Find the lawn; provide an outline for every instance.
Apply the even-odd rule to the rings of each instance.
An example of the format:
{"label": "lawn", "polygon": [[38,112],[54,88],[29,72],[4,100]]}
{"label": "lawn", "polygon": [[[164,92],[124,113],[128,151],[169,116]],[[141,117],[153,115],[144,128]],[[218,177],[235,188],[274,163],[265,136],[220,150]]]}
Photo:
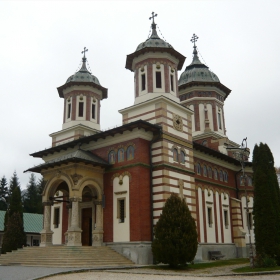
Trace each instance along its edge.
{"label": "lawn", "polygon": [[158,270],[162,270],[181,271],[186,271],[202,269],[217,267],[228,266],[233,265],[244,264],[248,264],[249,262],[248,258],[239,258],[235,259],[223,260],[211,261],[203,263],[188,264],[187,266],[179,266],[176,268],[172,268],[167,265],[162,265],[146,266],[142,268],[149,268]]}
{"label": "lawn", "polygon": [[275,271],[280,270],[280,266],[274,267],[258,268],[251,268],[248,266],[244,266],[246,267],[236,268],[238,269],[233,269],[233,272],[240,273],[254,272],[258,272]]}

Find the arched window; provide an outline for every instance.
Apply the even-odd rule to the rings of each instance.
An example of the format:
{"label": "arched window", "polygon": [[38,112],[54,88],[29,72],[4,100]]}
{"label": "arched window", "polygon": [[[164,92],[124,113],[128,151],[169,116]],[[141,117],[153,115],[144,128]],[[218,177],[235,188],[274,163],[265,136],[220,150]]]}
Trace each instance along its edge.
{"label": "arched window", "polygon": [[223,171],[221,169],[219,172],[219,177],[220,181],[223,181]]}
{"label": "arched window", "polygon": [[223,171],[223,176],[224,174],[223,178],[224,176],[224,181],[227,182],[228,182],[228,176],[227,172]]}
{"label": "arched window", "polygon": [[198,173],[200,176],[201,172],[201,167],[199,163],[197,163],[196,168],[197,175]]}
{"label": "arched window", "polygon": [[178,161],[178,152],[176,148],[174,148],[173,151],[173,159],[174,161]]}
{"label": "arched window", "polygon": [[185,154],[182,150],[180,153],[180,159],[181,163],[185,164]]}
{"label": "arched window", "polygon": [[114,164],[115,162],[115,152],[114,151],[110,151],[109,155],[108,156],[108,160],[110,164]]}
{"label": "arched window", "polygon": [[203,167],[203,176],[207,177],[207,168],[205,164]]}
{"label": "arched window", "polygon": [[118,162],[120,162],[124,161],[124,149],[122,148],[118,150]]}
{"label": "arched window", "polygon": [[214,179],[217,180],[218,180],[218,172],[216,168],[214,170]]}
{"label": "arched window", "polygon": [[127,149],[127,160],[131,160],[134,159],[134,147],[133,146],[129,146]]}
{"label": "arched window", "polygon": [[249,175],[247,178],[248,186],[252,186],[252,179]]}
{"label": "arched window", "polygon": [[208,177],[211,178],[212,178],[212,169],[209,165],[208,170]]}

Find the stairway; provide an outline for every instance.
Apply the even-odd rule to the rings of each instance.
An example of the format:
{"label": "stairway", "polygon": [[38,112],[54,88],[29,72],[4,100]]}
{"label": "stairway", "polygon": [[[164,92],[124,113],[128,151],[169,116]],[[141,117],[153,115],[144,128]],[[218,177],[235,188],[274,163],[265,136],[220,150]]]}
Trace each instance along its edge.
{"label": "stairway", "polygon": [[50,247],[27,247],[13,251],[9,253],[3,254],[0,257],[0,265],[16,265],[27,266],[50,267],[72,267],[87,268],[99,266],[132,266],[134,263],[109,247],[104,246],[98,247],[84,247],[52,246]]}

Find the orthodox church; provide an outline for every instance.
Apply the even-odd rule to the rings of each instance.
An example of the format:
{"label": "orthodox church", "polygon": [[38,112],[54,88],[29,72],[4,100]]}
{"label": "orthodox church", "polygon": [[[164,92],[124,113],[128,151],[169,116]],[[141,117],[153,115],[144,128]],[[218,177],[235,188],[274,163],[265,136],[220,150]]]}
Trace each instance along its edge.
{"label": "orthodox church", "polygon": [[[166,200],[173,192],[184,198],[196,222],[199,242],[196,260],[208,259],[208,251],[219,250],[226,258],[247,257],[248,231],[248,222],[253,234],[252,223],[253,190],[251,162],[247,162],[245,169],[246,181],[242,179],[240,163],[227,148],[240,146],[227,138],[224,111],[224,103],[231,92],[207,66],[200,61],[196,44],[198,37],[194,34],[191,41],[194,45],[192,61],[178,78],[178,73],[183,67],[186,58],[168,43],[159,37],[154,19],[156,15],[152,13],[151,35],[147,40],[139,44],[135,51],[127,56],[125,68],[134,73],[134,104],[118,111],[122,116],[122,126],[101,132],[100,123],[101,100],[108,98],[108,90],[101,85],[97,77],[91,74],[87,68],[86,48],[84,48],[81,69],[67,79],[65,84],[57,88],[59,97],[64,99],[62,130],[51,134],[52,147],[30,155],[43,159],[43,163],[25,171],[41,173],[46,183],[42,196],[44,207],[44,220],[40,246],[64,245],[69,246],[109,246],[139,264],[152,263],[151,243],[153,239],[153,226],[157,223]],[[250,212],[246,214],[247,204]]]}

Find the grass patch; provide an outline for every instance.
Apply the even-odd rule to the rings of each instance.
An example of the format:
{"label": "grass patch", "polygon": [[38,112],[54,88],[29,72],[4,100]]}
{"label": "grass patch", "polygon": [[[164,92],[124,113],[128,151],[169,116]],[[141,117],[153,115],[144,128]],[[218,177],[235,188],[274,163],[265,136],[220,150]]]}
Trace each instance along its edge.
{"label": "grass patch", "polygon": [[257,268],[251,268],[248,266],[244,267],[238,268],[237,269],[233,269],[232,271],[238,273],[255,272],[260,272],[275,271],[280,270],[280,266],[273,267]]}
{"label": "grass patch", "polygon": [[227,266],[241,264],[245,264],[249,263],[249,260],[246,258],[237,258],[239,259],[219,260],[215,261],[211,261],[203,263],[188,264],[187,266],[179,266],[176,268],[171,268],[170,266],[166,265],[162,265],[146,266],[142,268],[147,268],[159,270],[181,271],[187,270],[185,271],[204,269],[216,267]]}

